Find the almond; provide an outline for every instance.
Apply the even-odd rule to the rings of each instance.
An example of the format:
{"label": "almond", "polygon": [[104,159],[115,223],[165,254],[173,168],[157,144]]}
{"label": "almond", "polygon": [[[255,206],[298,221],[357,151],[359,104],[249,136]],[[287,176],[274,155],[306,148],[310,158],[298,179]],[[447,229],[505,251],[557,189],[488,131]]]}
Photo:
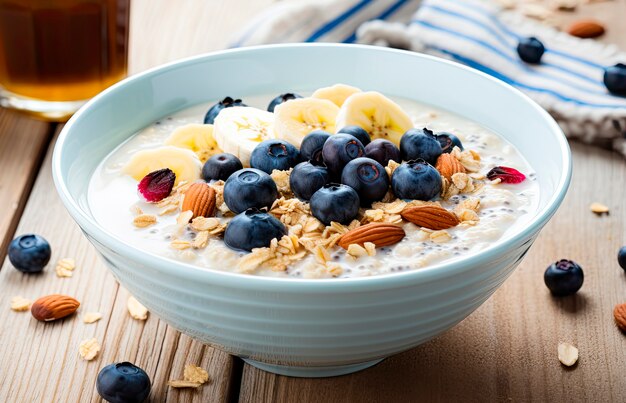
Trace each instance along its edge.
{"label": "almond", "polygon": [[459,224],[459,220],[455,214],[442,207],[434,205],[424,205],[405,208],[401,214],[402,218],[419,226],[434,230],[444,230],[455,226]]}
{"label": "almond", "polygon": [[32,304],[31,309],[32,316],[39,321],[51,321],[65,317],[74,313],[81,304],[75,299],[65,295],[55,294],[41,297]]}
{"label": "almond", "polygon": [[605,28],[600,22],[590,19],[584,19],[573,22],[568,28],[567,31],[570,35],[575,36],[581,38],[595,38],[600,36],[605,33]]}
{"label": "almond", "polygon": [[613,311],[615,323],[621,331],[626,332],[626,303],[622,303],[615,306]]}
{"label": "almond", "polygon": [[442,176],[449,180],[456,173],[466,173],[466,169],[457,158],[448,153],[444,153],[439,156],[436,163],[436,168]]}
{"label": "almond", "polygon": [[399,242],[405,237],[405,231],[400,227],[396,225],[384,223],[371,223],[353,229],[344,234],[339,240],[338,243],[341,247],[347,250],[350,244],[356,244],[365,247],[364,244],[368,242],[372,243],[377,247],[389,246]]}
{"label": "almond", "polygon": [[215,214],[216,200],[216,191],[205,182],[195,182],[189,187],[185,193],[182,205],[182,211],[193,211],[192,219],[198,217],[210,217]]}

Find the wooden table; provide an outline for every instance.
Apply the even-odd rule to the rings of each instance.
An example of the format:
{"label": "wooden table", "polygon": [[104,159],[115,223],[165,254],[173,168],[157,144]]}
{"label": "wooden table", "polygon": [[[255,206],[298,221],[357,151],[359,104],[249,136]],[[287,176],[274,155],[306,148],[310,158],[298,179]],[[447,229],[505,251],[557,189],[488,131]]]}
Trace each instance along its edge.
{"label": "wooden table", "polygon": [[[99,401],[94,382],[98,372],[107,363],[128,360],[147,370],[153,382],[151,400],[196,402],[238,400],[245,402],[268,401],[328,402],[363,401],[626,401],[626,336],[617,331],[612,320],[612,306],[626,301],[626,277],[616,264],[616,250],[626,242],[626,164],[620,155],[574,143],[574,181],[563,206],[541,235],[522,264],[490,300],[458,326],[430,342],[388,359],[373,368],[352,375],[327,379],[296,379],[269,374],[244,364],[239,359],[199,343],[175,331],[152,315],[145,323],[131,319],[126,311],[127,291],[118,285],[64,209],[54,189],[49,166],[54,137],[62,126],[35,121],[4,109],[0,114],[0,257],[4,258],[7,246],[15,234],[37,232],[51,241],[53,254],[50,266],[42,275],[26,276],[13,269],[6,259],[0,273],[0,402],[66,402]],[[170,60],[226,46],[232,34],[273,0],[190,0],[175,2],[168,0],[133,0],[131,42],[131,69],[134,73]],[[105,317],[95,324],[83,324],[80,315],[56,323],[39,323],[28,314],[9,310],[10,297],[18,295],[32,299],[56,292],[74,296],[82,303],[81,312],[100,311]],[[565,257],[578,261],[585,269],[585,285],[575,297],[552,298],[543,283],[543,271],[550,262]],[[610,26],[605,40],[626,45],[626,0],[617,0],[583,6],[577,14],[598,17]],[[180,379],[185,363],[197,364],[208,370],[211,382],[197,390],[176,390],[165,385],[168,379]],[[570,341],[580,349],[580,363],[571,369],[562,368],[555,353],[559,341]],[[97,337],[103,348],[97,359],[89,362],[79,359],[78,346],[83,339]],[[57,278],[53,268],[54,262],[63,257],[74,257],[78,266],[72,278]],[[596,200],[611,207],[609,216],[595,216],[587,207]]]}

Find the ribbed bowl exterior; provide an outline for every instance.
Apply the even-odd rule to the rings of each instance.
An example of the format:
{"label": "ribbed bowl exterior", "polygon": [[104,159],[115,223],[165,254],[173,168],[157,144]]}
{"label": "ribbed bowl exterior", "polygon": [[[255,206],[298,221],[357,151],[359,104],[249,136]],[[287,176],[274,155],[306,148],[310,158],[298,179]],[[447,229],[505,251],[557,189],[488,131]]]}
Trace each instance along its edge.
{"label": "ribbed bowl exterior", "polygon": [[532,238],[496,256],[487,263],[475,267],[467,266],[452,279],[442,278],[430,281],[407,282],[401,286],[381,289],[374,284],[368,288],[356,290],[346,290],[340,293],[324,291],[318,288],[309,292],[290,292],[254,291],[206,281],[198,281],[171,274],[143,264],[141,260],[130,260],[91,239],[119,281],[154,314],[182,332],[234,355],[274,364],[300,366],[331,366],[352,364],[381,358],[409,349],[430,339],[457,324],[487,300],[512,272],[532,243]]}
{"label": "ribbed bowl exterior", "polygon": [[[60,196],[70,213],[106,261],[117,280],[155,315],[188,335],[246,359],[293,367],[317,367],[320,375],[346,373],[364,366],[345,369],[346,365],[368,362],[414,347],[452,327],[481,305],[510,275],[539,232],[561,204],[571,177],[571,160],[568,145],[555,120],[526,96],[497,80],[460,65],[409,52],[368,46],[327,44],[293,44],[231,50],[175,62],[129,78],[98,95],[71,118],[58,139],[53,158],[53,175]],[[266,278],[201,268],[141,251],[102,227],[91,214],[87,194],[91,176],[101,160],[134,132],[174,112],[227,95],[238,96],[281,93],[289,90],[303,93],[339,82],[391,95],[413,99],[456,112],[494,130],[515,145],[533,167],[540,190],[539,205],[526,226],[522,226],[478,253],[425,269],[359,279],[308,280]],[[295,372],[268,367],[285,374],[316,375],[308,372]],[[339,371],[324,372],[324,368],[343,366]]]}

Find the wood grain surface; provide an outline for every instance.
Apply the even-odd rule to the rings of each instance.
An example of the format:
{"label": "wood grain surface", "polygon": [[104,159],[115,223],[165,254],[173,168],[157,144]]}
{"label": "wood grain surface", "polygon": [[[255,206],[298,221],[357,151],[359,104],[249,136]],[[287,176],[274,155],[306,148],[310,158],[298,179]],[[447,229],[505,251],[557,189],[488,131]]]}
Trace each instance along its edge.
{"label": "wood grain surface", "polygon": [[[37,177],[16,233],[37,232],[50,240],[53,250],[52,262],[41,276],[27,276],[17,272],[6,259],[0,273],[0,367],[0,402],[77,402],[100,401],[94,386],[99,369],[113,361],[128,360],[146,369],[154,384],[150,401],[195,402],[215,401],[270,402],[316,402],[479,401],[626,402],[626,336],[617,331],[612,320],[612,306],[626,300],[626,277],[616,264],[616,250],[626,242],[626,162],[617,154],[574,143],[574,174],[572,186],[564,204],[531,249],[523,263],[489,301],[454,329],[426,344],[390,358],[375,367],[356,374],[327,379],[298,379],[272,375],[243,364],[240,360],[191,340],[151,316],[144,323],[130,318],[126,308],[128,293],[118,285],[62,206],[53,185],[50,172],[50,148],[40,171],[39,165],[53,126],[8,112],[0,111],[0,236],[0,260],[4,257],[6,242],[10,240],[33,181]],[[274,0],[184,0],[133,0],[131,20],[131,72],[138,72],[167,61],[225,47],[246,22]],[[27,313],[17,313],[8,309],[10,298],[17,295],[33,299],[56,291],[74,296],[82,303],[79,314],[56,323],[38,323]],[[541,277],[548,263],[564,257],[576,260],[585,268],[585,284],[577,296],[558,299],[550,296]],[[615,0],[586,5],[576,13],[562,14],[563,24],[580,16],[594,16],[607,24],[608,30],[604,40],[626,46],[626,0]],[[208,370],[211,382],[197,390],[175,390],[165,385],[168,379],[179,379],[186,363],[199,365]],[[580,362],[569,370],[558,363],[556,349],[559,341],[570,341],[580,349]],[[78,354],[78,343],[94,336],[102,343],[102,351],[93,362],[82,361]],[[73,278],[57,278],[53,264],[62,257],[76,258],[77,266]],[[595,216],[587,207],[593,201],[603,202],[612,208],[609,216]],[[104,319],[94,324],[83,324],[82,313],[99,310]]]}

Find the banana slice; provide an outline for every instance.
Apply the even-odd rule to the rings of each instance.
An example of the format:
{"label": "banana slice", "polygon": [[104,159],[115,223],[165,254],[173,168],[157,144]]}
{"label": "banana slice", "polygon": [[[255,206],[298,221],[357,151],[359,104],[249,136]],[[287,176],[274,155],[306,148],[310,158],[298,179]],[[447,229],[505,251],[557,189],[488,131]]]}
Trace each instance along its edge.
{"label": "banana slice", "polygon": [[165,145],[171,145],[176,147],[188,149],[194,152],[203,163],[212,155],[221,152],[214,138],[213,133],[214,129],[212,124],[189,124],[176,128],[165,141]]}
{"label": "banana slice", "polygon": [[312,94],[313,98],[325,99],[329,100],[335,104],[339,107],[341,107],[347,98],[354,94],[362,91],[358,88],[343,84],[336,84],[329,87],[324,87],[317,90]]}
{"label": "banana slice", "polygon": [[339,112],[336,125],[338,129],[350,125],[357,125],[368,131],[372,139],[381,138],[389,140],[398,145],[403,134],[413,126],[411,119],[401,107],[391,100],[378,92],[362,92],[351,95],[344,103]]}
{"label": "banana slice", "polygon": [[292,100],[278,105],[275,109],[275,129],[277,137],[287,141],[295,146],[299,148],[303,138],[312,131],[319,129],[334,133],[336,117],[339,111],[339,107],[329,100],[314,98],[301,98]]}
{"label": "banana slice", "polygon": [[163,146],[158,148],[143,150],[139,151],[132,156],[130,160],[123,168],[123,172],[131,176],[138,181],[142,179],[149,173],[160,169],[167,168],[171,169],[176,175],[176,180],[175,185],[182,181],[191,182],[200,178],[202,164],[196,154],[190,150],[171,146]]}
{"label": "banana slice", "polygon": [[261,142],[268,139],[275,138],[274,126],[275,118],[274,114],[266,111],[251,107],[232,107],[223,109],[218,115],[214,122],[214,130],[213,134],[218,145],[224,152],[233,154],[239,158],[244,166],[249,166],[250,156],[255,147]]}

